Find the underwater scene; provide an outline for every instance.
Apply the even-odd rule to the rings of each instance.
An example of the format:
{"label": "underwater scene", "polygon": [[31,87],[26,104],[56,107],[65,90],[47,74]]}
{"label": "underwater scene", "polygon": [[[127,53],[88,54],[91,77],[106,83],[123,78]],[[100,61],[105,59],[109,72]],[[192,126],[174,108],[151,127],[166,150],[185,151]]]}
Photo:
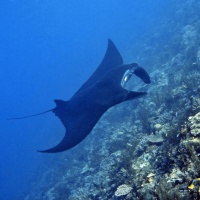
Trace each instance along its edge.
{"label": "underwater scene", "polygon": [[0,123],[0,200],[196,200],[200,199],[200,0],[159,0],[129,1],[113,0],[107,1],[77,0],[61,1],[46,0],[42,1],[36,0],[27,2],[22,0],[11,0],[1,2],[0,11],[0,59],[1,95],[0,104],[1,108]]}

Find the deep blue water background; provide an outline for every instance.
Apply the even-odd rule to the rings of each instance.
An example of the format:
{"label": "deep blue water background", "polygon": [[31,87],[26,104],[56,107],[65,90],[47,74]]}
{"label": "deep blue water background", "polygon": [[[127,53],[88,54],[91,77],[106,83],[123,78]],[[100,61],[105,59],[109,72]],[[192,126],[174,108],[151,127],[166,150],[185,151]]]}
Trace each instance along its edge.
{"label": "deep blue water background", "polygon": [[15,117],[32,114],[50,109],[55,106],[53,99],[61,99],[66,100],[72,96],[73,94],[95,69],[100,62],[105,52],[108,38],[113,40],[122,54],[128,50],[132,45],[132,41],[140,37],[159,21],[160,18],[170,14],[171,1],[160,0],[154,1],[148,0],[142,1],[130,0],[124,1],[120,0],[100,1],[84,0],[86,1],[70,0],[66,1],[62,0],[57,1],[47,0],[35,0],[31,1],[13,0],[7,1],[3,0],[0,4],[0,73],[1,80],[0,89],[1,94],[0,103],[0,145],[1,149],[0,156],[0,200],[6,200],[17,199],[18,194],[25,192],[30,180],[33,175],[37,167],[53,156],[59,156],[59,154],[55,155],[40,154],[35,150],[48,148],[59,142],[64,133],[64,129],[59,120],[50,113],[40,116],[23,120],[9,121],[4,120],[9,117]]}

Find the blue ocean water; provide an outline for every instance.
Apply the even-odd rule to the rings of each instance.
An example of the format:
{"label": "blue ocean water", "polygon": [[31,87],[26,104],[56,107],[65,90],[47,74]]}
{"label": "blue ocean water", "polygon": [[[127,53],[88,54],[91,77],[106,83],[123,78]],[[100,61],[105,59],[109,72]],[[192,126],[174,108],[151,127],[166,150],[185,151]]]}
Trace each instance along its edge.
{"label": "blue ocean water", "polygon": [[116,44],[122,53],[128,49],[133,41],[145,34],[159,19],[170,13],[171,1],[158,0],[152,2],[151,0],[141,1],[113,1],[93,1],[89,0],[83,1],[66,1],[62,0],[58,1],[46,0],[42,1],[36,0],[31,1],[15,0],[1,1],[0,12],[0,74],[1,80],[0,89],[1,93],[0,104],[1,115],[0,116],[0,143],[1,149],[0,156],[1,160],[0,165],[0,199],[5,200],[18,199],[19,196],[35,185],[30,183],[33,176],[37,176],[35,172],[40,166],[43,167],[45,162],[49,163],[50,158],[59,159],[59,154],[53,155],[41,154],[35,151],[38,149],[45,149],[58,143],[64,133],[64,129],[59,120],[50,113],[37,117],[22,120],[10,121],[6,121],[5,118],[22,116],[32,114],[50,109],[55,106],[53,99],[61,99],[66,100],[72,96],[73,94],[95,69],[100,62],[104,54],[106,47],[108,38],[111,38]]}

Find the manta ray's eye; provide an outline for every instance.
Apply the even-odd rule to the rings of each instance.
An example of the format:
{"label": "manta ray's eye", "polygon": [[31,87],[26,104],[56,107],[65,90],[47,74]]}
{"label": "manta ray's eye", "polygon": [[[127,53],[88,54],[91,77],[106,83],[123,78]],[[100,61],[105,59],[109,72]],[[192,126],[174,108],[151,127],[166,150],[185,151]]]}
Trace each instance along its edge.
{"label": "manta ray's eye", "polygon": [[132,69],[130,69],[125,72],[121,81],[121,86],[124,87],[125,85],[131,77],[134,72]]}

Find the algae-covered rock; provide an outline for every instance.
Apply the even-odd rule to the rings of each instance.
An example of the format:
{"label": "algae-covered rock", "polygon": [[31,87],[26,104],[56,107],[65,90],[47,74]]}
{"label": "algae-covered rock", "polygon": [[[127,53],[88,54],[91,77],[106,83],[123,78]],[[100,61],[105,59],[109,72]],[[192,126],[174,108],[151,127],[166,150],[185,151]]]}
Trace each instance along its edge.
{"label": "algae-covered rock", "polygon": [[154,127],[156,130],[160,130],[162,127],[162,125],[158,123],[154,125]]}
{"label": "algae-covered rock", "polygon": [[115,192],[115,196],[122,196],[126,195],[131,192],[132,188],[131,186],[124,184],[122,185],[120,185]]}
{"label": "algae-covered rock", "polygon": [[183,29],[182,42],[184,45],[188,46],[194,44],[196,40],[198,32],[197,31],[194,26],[190,25],[186,25]]}
{"label": "algae-covered rock", "polygon": [[164,138],[160,135],[156,134],[158,135],[150,135],[146,137],[147,140],[152,143],[160,143],[164,141]]}
{"label": "algae-covered rock", "polygon": [[200,135],[200,112],[198,113],[194,116],[190,116],[188,119],[190,123],[189,124],[191,131],[190,131],[193,136],[195,136]]}

